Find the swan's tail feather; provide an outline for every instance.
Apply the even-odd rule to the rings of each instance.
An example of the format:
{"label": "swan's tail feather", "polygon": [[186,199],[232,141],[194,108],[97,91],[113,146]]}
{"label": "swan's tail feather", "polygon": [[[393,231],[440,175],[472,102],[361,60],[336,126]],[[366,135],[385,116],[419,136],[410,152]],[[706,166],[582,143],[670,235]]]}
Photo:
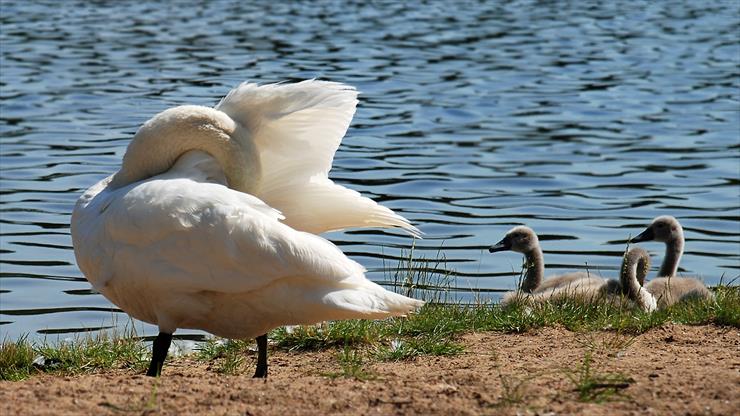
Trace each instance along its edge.
{"label": "swan's tail feather", "polygon": [[307,183],[286,183],[271,187],[266,193],[263,189],[259,195],[268,205],[279,208],[286,218],[285,223],[294,228],[315,234],[355,227],[366,227],[399,228],[420,239],[422,233],[405,218],[370,199],[362,196],[357,192],[335,184],[326,178],[317,178]]}
{"label": "swan's tail feather", "polygon": [[387,290],[374,283],[368,281],[360,287],[343,289],[330,292],[323,297],[323,302],[327,305],[343,310],[350,314],[355,318],[379,319],[394,316],[405,316],[423,306],[424,302],[401,295]]}

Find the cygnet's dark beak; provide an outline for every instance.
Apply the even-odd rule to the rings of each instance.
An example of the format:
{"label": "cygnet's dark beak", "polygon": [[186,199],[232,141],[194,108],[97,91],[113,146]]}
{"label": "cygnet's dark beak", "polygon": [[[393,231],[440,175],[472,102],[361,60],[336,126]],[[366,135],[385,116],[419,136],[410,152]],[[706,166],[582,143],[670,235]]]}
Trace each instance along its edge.
{"label": "cygnet's dark beak", "polygon": [[509,240],[510,239],[505,238],[489,248],[489,252],[492,253],[500,251],[506,251],[511,249],[511,244]]}
{"label": "cygnet's dark beak", "polygon": [[638,235],[630,240],[631,243],[636,243],[646,241],[650,241],[654,239],[654,234],[653,229],[652,227],[648,227],[648,228]]}

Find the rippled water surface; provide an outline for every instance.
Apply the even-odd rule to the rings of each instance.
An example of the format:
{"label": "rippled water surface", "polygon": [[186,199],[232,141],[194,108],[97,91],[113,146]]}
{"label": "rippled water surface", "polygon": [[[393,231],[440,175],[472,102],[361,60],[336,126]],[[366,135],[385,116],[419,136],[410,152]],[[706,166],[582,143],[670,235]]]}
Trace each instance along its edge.
{"label": "rippled water surface", "polygon": [[[683,221],[687,242],[681,273],[701,275],[712,286],[740,275],[740,45],[740,7],[737,2],[606,2],[589,6],[582,2],[468,2],[457,5],[439,0],[416,5],[331,2],[265,3],[251,6],[242,2],[200,2],[186,5],[167,2],[2,2],[1,32],[0,269],[0,337],[66,337],[78,332],[127,322],[127,317],[91,288],[76,266],[69,233],[70,212],[81,191],[117,169],[128,142],[139,125],[158,112],[179,104],[214,105],[230,88],[245,80],[267,82],[317,77],[355,85],[362,93],[357,113],[338,153],[330,177],[406,215],[427,234],[415,244],[415,256],[447,259],[435,266],[452,274],[458,300],[498,299],[501,290],[514,288],[521,260],[516,253],[489,254],[486,249],[515,224],[528,224],[540,233],[550,273],[586,268],[605,275],[615,274],[628,236],[638,234],[656,215],[671,214]],[[371,279],[388,282],[411,238],[396,232],[372,230],[332,233],[327,236],[368,269]],[[645,243],[658,265],[663,249],[660,243]]]}

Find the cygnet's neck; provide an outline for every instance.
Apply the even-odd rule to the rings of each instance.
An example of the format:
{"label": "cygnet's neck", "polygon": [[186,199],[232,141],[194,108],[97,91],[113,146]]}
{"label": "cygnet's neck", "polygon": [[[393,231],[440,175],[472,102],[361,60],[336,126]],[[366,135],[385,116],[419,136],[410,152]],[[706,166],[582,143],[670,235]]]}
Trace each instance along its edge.
{"label": "cygnet's neck", "polygon": [[183,154],[192,150],[199,150],[207,153],[217,160],[225,175],[230,188],[245,192],[252,192],[259,180],[260,165],[259,156],[251,141],[245,136],[248,132],[224,113],[211,108],[198,106],[180,106],[163,111],[145,123],[136,134],[129,145],[124,156],[121,169],[115,175],[109,186],[117,188],[163,173],[170,169]]}
{"label": "cygnet's neck", "polygon": [[642,287],[640,278],[644,282],[644,277],[648,272],[650,265],[650,259],[648,253],[642,249],[634,247],[625,254],[622,265],[620,276],[620,282],[623,294],[638,304],[641,309],[645,311],[653,311],[656,307],[656,301],[652,294]]}
{"label": "cygnet's neck", "polygon": [[666,247],[665,256],[659,271],[658,276],[664,276],[669,277],[676,276],[679,264],[684,248],[684,238],[683,233],[679,230],[679,235],[675,238],[666,242]]}
{"label": "cygnet's neck", "polygon": [[542,283],[544,276],[544,263],[543,254],[541,249],[538,244],[534,249],[524,254],[525,256],[525,274],[521,285],[521,289],[523,292],[530,293],[537,289]]}

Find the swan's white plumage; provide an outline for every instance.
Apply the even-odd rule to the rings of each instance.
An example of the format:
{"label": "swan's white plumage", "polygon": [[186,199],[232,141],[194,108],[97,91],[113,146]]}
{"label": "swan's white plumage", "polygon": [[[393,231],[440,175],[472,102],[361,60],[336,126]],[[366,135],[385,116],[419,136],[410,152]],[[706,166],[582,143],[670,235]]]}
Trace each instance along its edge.
{"label": "swan's white plumage", "polygon": [[215,108],[225,113],[252,132],[254,141],[259,149],[265,172],[265,192],[278,179],[291,179],[282,172],[291,171],[309,177],[316,174],[328,174],[335,154],[356,110],[358,92],[352,87],[337,83],[311,80],[292,84],[273,84],[260,86],[253,83],[244,83],[231,91]]}
{"label": "swan's white plumage", "polygon": [[77,264],[95,288],[133,317],[158,325],[161,332],[171,333],[178,328],[196,328],[229,338],[254,338],[280,325],[313,323],[329,319],[376,318],[407,314],[423,303],[388,291],[364,277],[364,268],[344,255],[333,243],[311,233],[357,226],[400,227],[415,235],[419,231],[402,217],[351,190],[332,183],[327,176],[335,152],[356,108],[356,91],[342,84],[309,81],[300,83],[260,86],[246,83],[231,92],[216,108],[181,106],[162,112],[143,125],[128,147],[121,170],[88,189],[79,199],[72,215],[71,229]]}
{"label": "swan's white plumage", "polygon": [[236,338],[254,337],[280,325],[313,323],[324,320],[355,318],[375,318],[405,314],[419,306],[420,302],[390,292],[365,278],[363,267],[345,256],[336,246],[319,236],[295,230],[280,222],[282,215],[257,198],[231,189],[213,180],[217,165],[214,159],[199,150],[186,153],[167,173],[116,189],[105,187],[109,178],[88,190],[78,202],[73,219],[73,236],[79,265],[96,289],[135,318],[160,325],[162,331],[171,332],[178,328],[199,328],[221,336]]}
{"label": "swan's white plumage", "polygon": [[275,84],[259,86],[252,83],[244,83],[230,92],[216,107],[237,122],[248,131],[259,155],[262,175],[253,193],[286,215],[285,223],[297,229],[317,233],[359,226],[399,227],[416,236],[422,234],[404,218],[356,192],[335,184],[328,177],[334,155],[347,130],[358,103],[357,92],[354,88],[338,83],[311,80],[292,84]]}

